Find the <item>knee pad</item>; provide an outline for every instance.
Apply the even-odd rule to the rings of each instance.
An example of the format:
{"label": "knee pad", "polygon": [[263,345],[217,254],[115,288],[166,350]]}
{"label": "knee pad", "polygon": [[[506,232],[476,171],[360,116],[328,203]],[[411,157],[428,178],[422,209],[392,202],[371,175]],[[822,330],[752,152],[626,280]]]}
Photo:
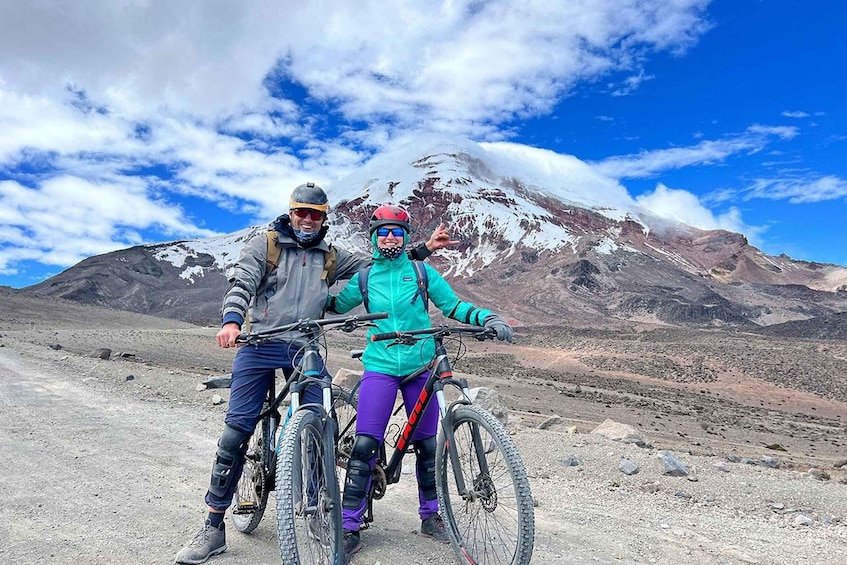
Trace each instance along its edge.
{"label": "knee pad", "polygon": [[423,495],[425,500],[433,500],[437,498],[435,479],[435,461],[437,446],[437,441],[435,436],[424,439],[415,441],[413,443],[416,459],[416,467],[418,482],[420,490]]}
{"label": "knee pad", "polygon": [[350,459],[347,466],[347,472],[342,503],[343,508],[354,510],[360,507],[369,486],[373,466],[380,444],[378,440],[370,436],[359,434],[355,439]]}
{"label": "knee pad", "polygon": [[209,491],[217,497],[226,497],[234,491],[238,476],[243,465],[243,460],[246,450],[250,434],[239,431],[225,425],[224,430],[219,440],[215,460],[213,466]]}

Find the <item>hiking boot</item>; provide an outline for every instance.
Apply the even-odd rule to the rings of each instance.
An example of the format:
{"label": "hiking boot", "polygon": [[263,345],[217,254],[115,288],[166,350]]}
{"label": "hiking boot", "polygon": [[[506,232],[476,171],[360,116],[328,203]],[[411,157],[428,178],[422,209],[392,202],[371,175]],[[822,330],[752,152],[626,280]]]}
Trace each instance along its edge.
{"label": "hiking boot", "polygon": [[194,565],[204,563],[212,556],[225,552],[227,549],[224,523],[221,524],[219,529],[214,527],[207,521],[188,544],[180,550],[176,557],[176,563]]}
{"label": "hiking boot", "polygon": [[359,531],[345,530],[343,536],[343,541],[345,561],[349,562],[352,555],[362,549],[362,545],[360,541],[360,535]]}
{"label": "hiking boot", "polygon": [[434,514],[421,521],[420,534],[425,537],[428,537],[440,543],[449,543],[450,540],[445,528],[444,522],[439,514]]}

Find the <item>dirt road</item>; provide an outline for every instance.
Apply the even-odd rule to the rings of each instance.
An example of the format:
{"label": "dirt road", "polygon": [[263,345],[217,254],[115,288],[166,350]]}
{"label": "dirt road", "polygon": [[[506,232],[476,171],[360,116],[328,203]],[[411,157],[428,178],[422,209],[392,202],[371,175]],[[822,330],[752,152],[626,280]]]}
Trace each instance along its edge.
{"label": "dirt road", "polygon": [[[196,392],[195,384],[230,361],[210,345],[214,329],[109,330],[53,329],[20,331],[3,329],[0,339],[0,491],[0,563],[93,565],[167,563],[204,520],[202,499],[225,407],[210,404],[212,391]],[[683,450],[676,453],[690,469],[689,478],[663,476],[656,449],[624,445],[586,433],[571,434],[518,425],[510,427],[527,469],[537,506],[534,563],[768,564],[840,564],[847,552],[847,471],[827,468],[827,481],[806,472],[727,462],[725,454],[694,455]],[[378,505],[376,526],[363,534],[364,550],[355,557],[355,565],[454,564],[450,549],[417,536],[416,496],[411,476],[405,476]],[[228,528],[229,550],[210,563],[279,564],[272,511],[251,537]],[[94,359],[81,353],[108,338],[114,349],[132,344],[137,361]],[[617,466],[624,458],[638,465],[639,473],[625,476]],[[571,456],[580,463],[574,467],[562,463]],[[59,341],[61,349],[48,346]]]}

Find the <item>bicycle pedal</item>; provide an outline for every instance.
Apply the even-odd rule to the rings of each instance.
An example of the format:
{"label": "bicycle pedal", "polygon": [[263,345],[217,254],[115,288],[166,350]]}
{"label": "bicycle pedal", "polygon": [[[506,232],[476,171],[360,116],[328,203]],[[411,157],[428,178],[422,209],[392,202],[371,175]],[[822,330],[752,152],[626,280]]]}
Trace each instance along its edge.
{"label": "bicycle pedal", "polygon": [[250,514],[255,513],[257,509],[257,505],[252,502],[241,502],[233,509],[232,513],[236,515],[246,514]]}

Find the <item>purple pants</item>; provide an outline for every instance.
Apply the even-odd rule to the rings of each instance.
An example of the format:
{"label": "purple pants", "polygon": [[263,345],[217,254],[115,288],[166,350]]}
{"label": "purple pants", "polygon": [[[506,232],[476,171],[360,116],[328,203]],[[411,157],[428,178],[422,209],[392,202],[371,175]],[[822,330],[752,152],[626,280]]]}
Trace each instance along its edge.
{"label": "purple pants", "polygon": [[[363,374],[359,390],[356,429],[356,435],[368,435],[383,444],[385,432],[393,410],[398,387],[402,394],[407,417],[412,410],[429,375],[429,371],[399,387],[402,377],[388,375],[366,370]],[[438,420],[439,416],[437,403],[433,401],[428,405],[421,418],[416,431],[411,440],[415,441],[432,437],[437,433]],[[363,499],[356,510],[343,509],[343,529],[348,530],[359,530],[367,501]],[[438,499],[426,500],[419,487],[419,514],[422,520],[438,512]],[[372,470],[375,461],[371,459],[368,463]],[[420,486],[420,477],[416,477]]]}

